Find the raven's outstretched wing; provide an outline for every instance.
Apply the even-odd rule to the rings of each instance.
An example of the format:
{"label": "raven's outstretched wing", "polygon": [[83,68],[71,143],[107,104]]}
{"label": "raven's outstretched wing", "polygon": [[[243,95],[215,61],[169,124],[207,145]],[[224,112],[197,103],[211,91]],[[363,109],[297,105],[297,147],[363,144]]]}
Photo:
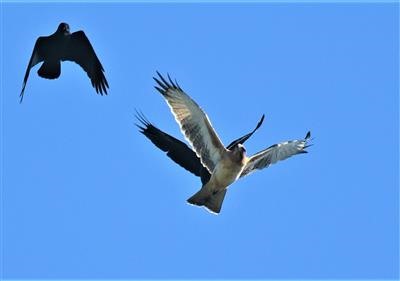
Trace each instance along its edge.
{"label": "raven's outstretched wing", "polygon": [[235,145],[242,144],[248,140],[259,128],[262,124],[264,120],[265,115],[263,114],[260,120],[257,125],[253,131],[235,140],[227,146],[227,149],[232,149]]}
{"label": "raven's outstretched wing", "polygon": [[201,178],[203,184],[207,182],[210,178],[210,174],[207,170],[201,163],[195,152],[187,145],[183,142],[175,138],[159,129],[146,119],[143,114],[138,113],[136,117],[141,123],[141,125],[137,125],[139,128],[141,133],[145,135],[150,141],[160,149],[165,152],[169,158],[182,167],[193,174]]}
{"label": "raven's outstretched wing", "polygon": [[42,50],[45,46],[43,45],[46,45],[46,38],[44,37],[39,37],[36,41],[33,49],[32,54],[27,67],[24,78],[22,88],[20,95],[20,103],[22,102],[26,85],[29,75],[31,68],[33,67],[44,60],[44,55]]}
{"label": "raven's outstretched wing", "polygon": [[73,61],[80,65],[84,69],[91,80],[92,86],[95,88],[96,92],[102,95],[107,93],[107,89],[109,86],[105,76],[103,67],[94,50],[91,44],[83,31],[78,31],[71,34],[68,40],[62,60],[66,60]]}

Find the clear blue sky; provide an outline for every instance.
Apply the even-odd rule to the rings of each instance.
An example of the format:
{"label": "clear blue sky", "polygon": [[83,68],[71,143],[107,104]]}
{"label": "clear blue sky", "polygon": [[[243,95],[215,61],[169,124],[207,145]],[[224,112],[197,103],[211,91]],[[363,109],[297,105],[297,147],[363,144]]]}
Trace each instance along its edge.
{"label": "clear blue sky", "polygon": [[[398,278],[399,246],[399,53],[398,4],[172,4],[111,4],[65,4],[3,3],[1,24],[2,44],[2,221],[4,278],[66,279],[71,278],[148,278],[163,279],[178,278],[337,279]],[[134,115],[135,109],[141,110],[155,125],[178,138],[183,139],[166,103],[153,87],[155,70],[169,74],[205,109],[224,144],[252,129],[262,114],[267,115],[263,127],[246,143],[247,153],[252,154],[277,142],[304,137],[309,129],[315,139],[309,153],[291,158],[238,181],[229,190],[220,215],[214,216],[203,210],[186,204],[186,199],[200,188],[200,180],[175,164],[136,130]],[[52,34],[62,20],[69,23],[72,31],[84,29],[105,69],[110,88],[108,97],[96,95],[85,73],[73,62],[62,63],[62,76],[52,82],[36,75],[38,66],[31,71],[23,103],[19,105],[19,94],[25,70],[37,36]]]}

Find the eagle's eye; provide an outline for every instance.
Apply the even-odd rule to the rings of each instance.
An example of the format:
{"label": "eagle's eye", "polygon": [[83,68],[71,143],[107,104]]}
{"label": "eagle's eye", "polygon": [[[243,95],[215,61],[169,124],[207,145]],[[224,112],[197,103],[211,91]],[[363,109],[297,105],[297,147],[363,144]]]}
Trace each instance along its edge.
{"label": "eagle's eye", "polygon": [[241,144],[238,144],[237,148],[239,151],[246,152],[246,151],[245,147]]}

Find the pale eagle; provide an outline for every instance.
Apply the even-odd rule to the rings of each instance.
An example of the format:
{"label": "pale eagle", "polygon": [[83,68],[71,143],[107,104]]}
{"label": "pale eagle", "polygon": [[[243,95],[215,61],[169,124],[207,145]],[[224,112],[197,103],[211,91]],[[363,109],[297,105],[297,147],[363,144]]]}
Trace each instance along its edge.
{"label": "pale eagle", "polygon": [[[219,214],[228,187],[238,179],[251,173],[251,172],[265,168],[272,164],[297,154],[307,153],[306,148],[310,146],[308,143],[311,136],[308,131],[304,139],[287,141],[273,145],[261,151],[250,157],[246,157],[246,151],[241,141],[235,142],[229,147],[225,147],[218,136],[205,112],[183,91],[181,87],[168,76],[168,81],[157,72],[159,78],[153,78],[159,86],[154,86],[162,95],[165,99],[181,130],[187,140],[193,148],[193,152],[210,175],[208,181],[204,182],[200,190],[186,201],[192,205],[203,206],[213,213]],[[176,145],[179,141],[174,138],[170,139],[168,134],[163,140],[169,139],[173,143],[169,147]],[[190,171],[189,164],[182,164],[182,160],[177,160],[168,155],[174,160]],[[144,119],[142,120],[146,126],[152,125]],[[142,129],[143,133],[147,131]]]}

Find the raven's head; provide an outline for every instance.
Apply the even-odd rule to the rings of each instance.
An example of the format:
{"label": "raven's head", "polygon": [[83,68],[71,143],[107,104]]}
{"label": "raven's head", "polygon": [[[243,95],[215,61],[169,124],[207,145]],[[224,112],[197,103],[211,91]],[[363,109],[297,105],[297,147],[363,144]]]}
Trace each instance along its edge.
{"label": "raven's head", "polygon": [[71,34],[70,33],[70,29],[68,24],[66,23],[60,23],[57,29],[57,33],[61,33],[65,35]]}

